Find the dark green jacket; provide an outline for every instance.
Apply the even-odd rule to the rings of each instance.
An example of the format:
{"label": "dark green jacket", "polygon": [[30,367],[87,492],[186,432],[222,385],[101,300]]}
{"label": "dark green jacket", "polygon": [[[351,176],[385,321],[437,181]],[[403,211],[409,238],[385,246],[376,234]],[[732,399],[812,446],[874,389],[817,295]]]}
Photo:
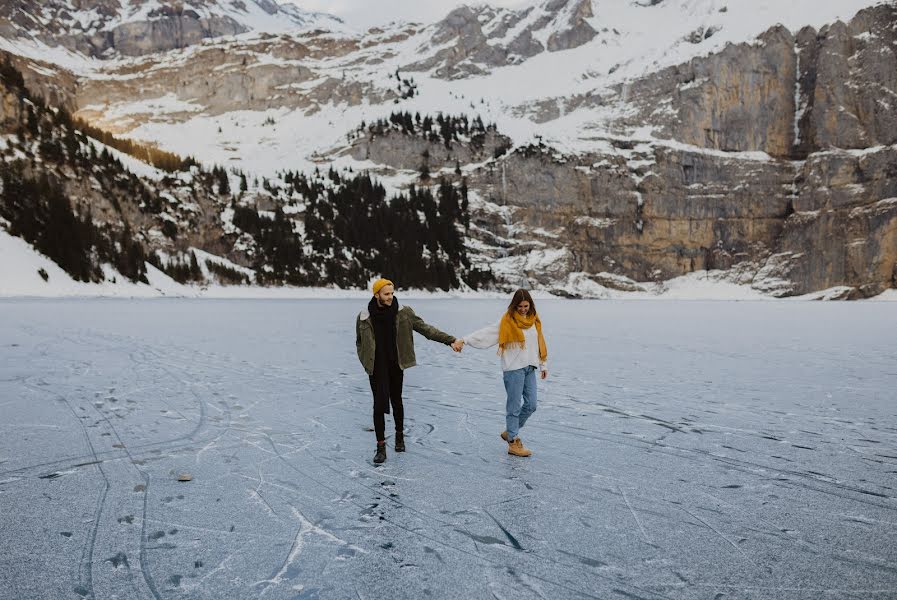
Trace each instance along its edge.
{"label": "dark green jacket", "polygon": [[[396,338],[399,367],[403,370],[417,365],[412,332],[416,331],[429,339],[448,345],[454,342],[455,337],[443,332],[428,324],[418,317],[410,307],[402,305],[396,316]],[[369,375],[373,374],[375,354],[375,335],[368,311],[364,310],[358,315],[356,323],[356,346],[358,357],[365,370]]]}

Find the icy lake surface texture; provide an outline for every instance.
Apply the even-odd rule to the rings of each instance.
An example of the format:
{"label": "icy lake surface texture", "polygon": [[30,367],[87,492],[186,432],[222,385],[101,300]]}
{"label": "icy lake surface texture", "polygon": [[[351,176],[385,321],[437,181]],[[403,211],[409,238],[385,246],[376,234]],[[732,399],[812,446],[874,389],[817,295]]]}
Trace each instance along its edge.
{"label": "icy lake surface texture", "polygon": [[[730,302],[604,302],[538,301],[550,352],[551,378],[539,384],[539,409],[520,434],[533,457],[511,458],[502,439],[504,400],[498,360],[493,350],[466,349],[461,355],[416,335],[418,367],[405,372],[406,454],[395,454],[390,436],[387,463],[375,467],[369,383],[354,354],[354,319],[363,302],[343,300],[269,301],[149,300],[0,301],[0,598],[415,599],[644,598],[746,599],[897,598],[897,310],[888,303]],[[504,302],[494,300],[409,300],[428,322],[458,336],[498,319]]]}

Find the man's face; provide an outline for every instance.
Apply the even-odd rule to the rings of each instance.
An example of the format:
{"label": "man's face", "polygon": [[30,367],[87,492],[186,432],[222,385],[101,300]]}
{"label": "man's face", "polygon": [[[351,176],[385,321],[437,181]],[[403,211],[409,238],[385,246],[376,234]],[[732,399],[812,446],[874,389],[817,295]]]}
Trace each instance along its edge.
{"label": "man's face", "polygon": [[377,295],[378,303],[383,306],[391,306],[393,301],[394,291],[394,287],[390,285],[386,285],[379,291]]}
{"label": "man's face", "polygon": [[517,305],[516,309],[517,313],[521,315],[521,316],[525,316],[529,313],[530,309],[530,305],[529,301],[523,300]]}

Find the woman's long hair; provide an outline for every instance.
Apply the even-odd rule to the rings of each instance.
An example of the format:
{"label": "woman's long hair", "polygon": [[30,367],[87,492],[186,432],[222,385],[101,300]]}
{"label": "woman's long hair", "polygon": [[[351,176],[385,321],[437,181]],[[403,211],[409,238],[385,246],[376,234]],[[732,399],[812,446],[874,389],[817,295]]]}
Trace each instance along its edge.
{"label": "woman's long hair", "polygon": [[530,310],[529,314],[534,316],[537,315],[536,307],[530,292],[524,289],[518,289],[514,294],[507,310],[509,316],[513,317],[516,311],[517,306],[522,302],[525,301],[529,302],[530,306]]}

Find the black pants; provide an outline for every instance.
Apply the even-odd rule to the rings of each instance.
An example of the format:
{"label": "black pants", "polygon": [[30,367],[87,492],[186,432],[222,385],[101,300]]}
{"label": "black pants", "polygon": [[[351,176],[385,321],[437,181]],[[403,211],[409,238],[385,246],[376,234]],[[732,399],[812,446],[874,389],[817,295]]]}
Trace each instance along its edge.
{"label": "black pants", "polygon": [[374,375],[369,377],[374,400],[374,407],[373,416],[377,442],[385,440],[385,410],[378,410],[378,407],[385,407],[387,403],[391,406],[396,432],[401,433],[403,429],[403,404],[402,400],[403,378],[403,370],[395,364],[389,368],[388,374],[389,380],[388,384],[389,397],[385,399],[377,397],[379,387]]}

